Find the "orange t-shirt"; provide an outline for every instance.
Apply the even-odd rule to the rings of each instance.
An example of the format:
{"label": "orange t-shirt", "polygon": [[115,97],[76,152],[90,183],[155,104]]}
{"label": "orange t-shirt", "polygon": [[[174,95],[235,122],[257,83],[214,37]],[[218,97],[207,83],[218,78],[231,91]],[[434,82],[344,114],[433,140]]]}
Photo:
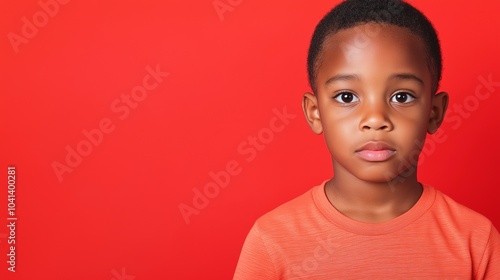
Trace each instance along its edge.
{"label": "orange t-shirt", "polygon": [[257,220],[247,237],[233,278],[237,280],[246,279],[256,280],[265,279],[458,279],[500,279],[500,235],[490,221],[483,216],[459,204],[431,186],[424,185],[423,192],[416,204],[405,213],[389,221],[381,223],[365,223],[353,220],[337,211],[329,202],[324,191],[326,181],[302,195],[278,207]]}

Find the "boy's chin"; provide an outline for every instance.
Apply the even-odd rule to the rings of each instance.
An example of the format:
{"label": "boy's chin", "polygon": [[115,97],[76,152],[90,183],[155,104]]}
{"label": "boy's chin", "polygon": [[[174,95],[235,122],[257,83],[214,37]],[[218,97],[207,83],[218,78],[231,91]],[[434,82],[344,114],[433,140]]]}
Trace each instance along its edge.
{"label": "boy's chin", "polygon": [[363,172],[363,174],[358,174],[357,178],[363,181],[368,182],[384,184],[386,184],[390,186],[395,186],[408,180],[414,177],[409,174],[405,172],[399,173],[395,173],[391,171],[387,171],[383,172],[377,171],[379,172]]}

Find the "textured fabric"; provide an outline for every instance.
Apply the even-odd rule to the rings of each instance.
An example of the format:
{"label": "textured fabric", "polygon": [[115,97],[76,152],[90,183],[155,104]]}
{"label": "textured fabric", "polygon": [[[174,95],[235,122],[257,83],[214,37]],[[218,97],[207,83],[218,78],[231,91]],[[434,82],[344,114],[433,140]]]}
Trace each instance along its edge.
{"label": "textured fabric", "polygon": [[459,204],[431,186],[424,185],[423,192],[416,204],[409,211],[394,219],[381,223],[365,223],[352,220],[339,212],[329,203],[324,190],[326,181],[302,195],[278,207],[257,220],[246,238],[234,276],[235,280],[248,279],[256,280],[263,279],[500,279],[500,237],[498,232],[487,218]]}

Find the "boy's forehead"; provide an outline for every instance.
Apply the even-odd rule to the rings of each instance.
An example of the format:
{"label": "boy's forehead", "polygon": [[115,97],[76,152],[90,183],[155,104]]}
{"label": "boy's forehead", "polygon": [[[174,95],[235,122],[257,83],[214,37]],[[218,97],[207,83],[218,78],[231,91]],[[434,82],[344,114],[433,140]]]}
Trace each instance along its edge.
{"label": "boy's forehead", "polygon": [[[393,72],[415,72],[430,79],[432,75],[429,65],[429,56],[425,44],[421,38],[406,28],[388,24],[366,23],[338,31],[328,36],[324,42],[317,63],[317,83],[325,82],[331,75],[339,74],[336,72],[355,72],[360,75],[371,73],[385,74],[389,75]],[[318,84],[319,88],[323,85]]]}

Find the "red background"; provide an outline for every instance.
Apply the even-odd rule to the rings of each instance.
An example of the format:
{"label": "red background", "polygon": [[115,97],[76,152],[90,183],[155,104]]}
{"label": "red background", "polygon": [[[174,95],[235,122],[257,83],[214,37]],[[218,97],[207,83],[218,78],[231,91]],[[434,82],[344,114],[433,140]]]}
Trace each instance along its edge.
{"label": "red background", "polygon": [[[121,273],[140,279],[231,279],[245,237],[256,218],[282,203],[295,197],[332,176],[330,159],[322,137],[312,134],[303,118],[300,105],[302,94],[309,90],[306,74],[306,56],[310,37],[318,21],[337,1],[228,1],[235,5],[219,17],[211,1],[72,1],[59,5],[59,11],[16,51],[9,39],[10,31],[21,36],[24,16],[33,23],[33,15],[42,10],[38,1],[3,1],[0,5],[1,24],[0,145],[1,186],[0,191],[0,279],[118,279]],[[499,55],[500,2],[491,0],[478,2],[410,1],[431,19],[440,35],[444,59],[443,89],[451,95],[450,111],[442,128],[447,140],[427,155],[420,172],[420,180],[435,186],[453,198],[487,216],[500,228],[498,182],[499,85],[487,99],[478,101],[474,94],[482,76],[500,82]],[[186,223],[179,209],[180,204],[192,205],[194,191],[213,181],[209,174],[223,170],[233,160],[239,164],[241,173],[231,177],[228,185],[208,201],[208,205]],[[55,161],[64,164],[68,145],[73,148],[86,139],[81,131],[99,129],[99,122],[108,117],[115,128],[69,173],[64,173],[60,182],[52,166]],[[148,73],[146,66],[157,67],[171,74],[123,119],[111,109],[111,104],[123,94],[129,95]],[[7,272],[7,168],[15,164],[17,172],[16,273]],[[274,116],[273,109],[281,110],[297,115],[250,160],[237,147],[267,128]],[[470,110],[463,115],[453,109],[454,105],[466,105]]]}

